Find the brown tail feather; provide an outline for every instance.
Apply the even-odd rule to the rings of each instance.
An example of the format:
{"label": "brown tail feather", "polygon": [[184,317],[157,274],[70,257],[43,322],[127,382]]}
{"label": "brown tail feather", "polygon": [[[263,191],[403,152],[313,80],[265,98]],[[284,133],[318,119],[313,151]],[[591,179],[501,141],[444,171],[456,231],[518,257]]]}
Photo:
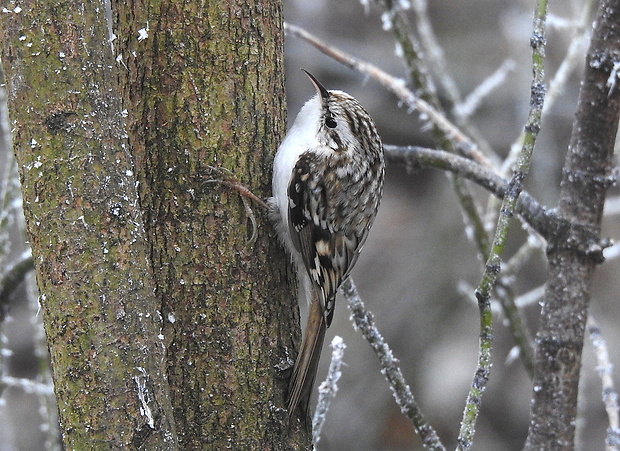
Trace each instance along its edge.
{"label": "brown tail feather", "polygon": [[287,405],[289,416],[289,422],[291,422],[299,405],[303,414],[301,418],[305,421],[307,417],[313,387],[326,330],[326,324],[319,299],[313,299],[309,307],[307,327],[306,327],[301,349],[298,356],[289,385]]}

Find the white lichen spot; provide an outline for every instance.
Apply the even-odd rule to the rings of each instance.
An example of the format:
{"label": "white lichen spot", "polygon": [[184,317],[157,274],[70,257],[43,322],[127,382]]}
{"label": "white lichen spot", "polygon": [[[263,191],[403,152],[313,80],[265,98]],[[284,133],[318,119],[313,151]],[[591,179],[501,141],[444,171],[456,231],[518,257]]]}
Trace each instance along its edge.
{"label": "white lichen spot", "polygon": [[176,319],[173,313],[169,313],[168,316],[168,321],[172,324],[174,324],[176,321]]}
{"label": "white lichen spot", "polygon": [[128,117],[128,111],[127,109],[123,109],[121,112],[121,116],[124,118]]}
{"label": "white lichen spot", "polygon": [[402,46],[399,42],[396,42],[395,47],[395,56],[399,58],[401,58],[405,55],[404,54]]}
{"label": "white lichen spot", "polygon": [[398,3],[399,8],[402,10],[407,10],[411,9],[411,2],[408,0],[399,0]]}
{"label": "white lichen spot", "polygon": [[24,35],[20,36],[19,39],[18,37],[19,41],[24,41],[28,38]]}
{"label": "white lichen spot", "polygon": [[147,378],[145,369],[141,367],[136,367],[136,369],[142,373],[142,376],[138,375],[133,377],[138,389],[138,398],[140,402],[140,414],[146,417],[148,425],[153,429],[155,429],[155,421],[151,409],[149,405],[150,397],[146,385]]}
{"label": "white lichen spot", "polygon": [[64,58],[66,56],[64,52],[60,51],[62,52],[59,52],[59,56],[60,58]]}
{"label": "white lichen spot", "polygon": [[160,333],[158,336],[158,339],[163,340],[165,339],[163,338],[165,338],[163,334]]}
{"label": "white lichen spot", "polygon": [[392,29],[392,23],[393,15],[392,11],[386,11],[381,14],[382,27],[384,31],[388,31]]}
{"label": "white lichen spot", "polygon": [[134,174],[132,170],[131,169],[127,169],[125,172],[125,175],[129,177],[133,176]]}
{"label": "white lichen spot", "polygon": [[182,277],[179,281],[179,282],[181,285],[185,285],[185,281]]}
{"label": "white lichen spot", "polygon": [[613,90],[614,90],[619,77],[620,63],[620,62],[614,62],[614,64],[607,81],[606,85],[609,89],[610,94]]}
{"label": "white lichen spot", "polygon": [[31,148],[33,148],[38,145],[38,142],[33,138],[30,143]]}
{"label": "white lichen spot", "polygon": [[146,27],[142,28],[139,30],[138,31],[138,41],[146,40],[148,37],[149,28],[148,21]]}
{"label": "white lichen spot", "polygon": [[13,11],[14,13],[19,14],[22,10],[23,9],[19,6],[16,6]]}
{"label": "white lichen spot", "polygon": [[369,0],[360,0],[360,4],[363,6],[365,15],[368,15],[370,10],[370,4]]}

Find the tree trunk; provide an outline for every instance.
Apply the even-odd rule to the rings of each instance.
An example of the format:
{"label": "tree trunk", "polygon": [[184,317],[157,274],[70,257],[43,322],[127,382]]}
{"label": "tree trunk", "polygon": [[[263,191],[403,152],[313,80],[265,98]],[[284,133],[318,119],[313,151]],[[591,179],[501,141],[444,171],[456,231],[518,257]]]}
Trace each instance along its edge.
{"label": "tree trunk", "polygon": [[574,449],[574,438],[582,347],[590,297],[591,276],[596,265],[601,262],[602,246],[599,237],[606,190],[611,184],[610,176],[615,139],[620,115],[620,82],[616,65],[620,54],[620,2],[616,0],[602,1],[587,58],[571,140],[563,174],[558,214],[570,225],[565,233],[557,233],[548,246],[549,274],[542,311],[540,328],[536,338],[537,350],[531,421],[526,448],[531,450]]}
{"label": "tree trunk", "polygon": [[147,248],[130,158],[125,146],[121,103],[113,82],[114,62],[107,39],[108,34],[102,4],[97,12],[93,4],[80,9],[63,2],[20,3],[22,10],[4,15],[3,58],[9,87],[10,109],[14,125],[14,147],[20,168],[27,226],[35,264],[64,440],[66,449],[118,448],[126,446],[174,449],[176,441],[171,405],[166,382],[165,352],[162,343],[158,301],[152,295],[155,287],[147,262]]}
{"label": "tree trunk", "polygon": [[20,2],[20,9],[4,14],[1,35],[15,134],[14,141],[22,179],[25,211],[34,258],[66,449],[228,449],[280,449],[298,446],[287,439],[283,403],[294,336],[290,331],[299,322],[283,254],[261,207],[252,207],[258,223],[258,240],[249,242],[252,229],[238,193],[213,179],[233,179],[226,169],[261,197],[268,195],[272,157],[285,127],[282,52],[281,3],[266,0],[228,2],[113,2],[106,15],[106,2]]}

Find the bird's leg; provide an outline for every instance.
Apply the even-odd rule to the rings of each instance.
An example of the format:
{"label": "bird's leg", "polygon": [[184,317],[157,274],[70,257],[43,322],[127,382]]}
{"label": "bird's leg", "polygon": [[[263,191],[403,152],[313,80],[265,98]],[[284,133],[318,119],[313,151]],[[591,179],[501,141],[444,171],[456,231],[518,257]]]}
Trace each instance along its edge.
{"label": "bird's leg", "polygon": [[268,210],[269,208],[266,202],[257,196],[249,189],[239,181],[231,171],[225,168],[219,168],[209,165],[208,168],[224,176],[222,179],[212,179],[206,180],[206,183],[217,183],[228,187],[238,192],[240,195],[245,210],[246,216],[250,221],[252,225],[252,234],[250,238],[250,242],[254,242],[257,237],[257,228],[258,230],[256,219],[250,204],[249,200],[253,201],[260,206]]}

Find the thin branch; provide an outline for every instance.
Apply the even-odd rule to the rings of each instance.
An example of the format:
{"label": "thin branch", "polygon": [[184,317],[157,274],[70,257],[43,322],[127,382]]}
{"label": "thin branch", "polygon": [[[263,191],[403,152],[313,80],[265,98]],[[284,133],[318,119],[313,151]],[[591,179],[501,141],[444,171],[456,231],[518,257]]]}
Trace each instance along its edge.
{"label": "thin branch", "polygon": [[562,92],[565,86],[569,76],[581,63],[590,37],[591,29],[591,17],[594,7],[597,2],[593,0],[586,0],[579,18],[579,22],[574,26],[574,35],[568,48],[565,57],[552,78],[549,83],[549,89],[545,98],[545,104],[543,110],[543,117],[548,112],[555,101]]}
{"label": "thin branch", "polygon": [[497,281],[494,290],[498,298],[501,303],[502,309],[507,320],[510,332],[515,343],[518,348],[521,361],[529,377],[533,380],[535,369],[535,350],[531,334],[526,322],[517,306],[514,293],[508,281],[509,277],[500,276]]}
{"label": "thin branch", "polygon": [[515,69],[515,62],[512,60],[506,60],[498,69],[475,88],[465,99],[465,100],[455,106],[454,111],[456,115],[465,118],[470,117],[476,110],[484,99],[488,95],[505,82],[507,75]]}
{"label": "thin branch", "polygon": [[10,296],[23,281],[27,274],[34,269],[34,263],[29,249],[19,257],[18,261],[8,267],[0,277],[0,323],[4,318],[4,313],[6,306],[8,306]]}
{"label": "thin branch", "polygon": [[31,379],[8,376],[3,376],[0,379],[0,391],[5,388],[11,387],[18,388],[29,394],[39,394],[49,396],[54,396],[53,385],[51,384],[46,384],[35,381]]}
{"label": "thin branch", "polygon": [[504,251],[511,219],[517,209],[517,202],[523,188],[523,182],[528,174],[535,142],[538,133],[544,100],[544,58],[546,41],[545,28],[547,0],[539,0],[536,6],[532,36],[530,43],[532,47],[533,73],[530,102],[530,110],[525,128],[526,133],[523,147],[518,157],[516,167],[507,188],[502,204],[491,251],[485,265],[485,272],[476,291],[480,312],[479,361],[468,396],[458,439],[458,450],[467,449],[471,447],[481,403],[481,398],[490,374],[492,338],[493,331],[490,304],[490,295],[501,269],[501,256]]}
{"label": "thin branch", "polygon": [[[430,149],[414,146],[402,146],[384,145],[386,156],[390,161],[403,164],[407,167],[428,166],[451,171],[474,182],[488,190],[496,196],[502,199],[511,188],[510,182],[501,177],[490,170],[468,159],[443,151]],[[602,239],[590,229],[577,223],[571,223],[560,217],[552,210],[547,209],[525,191],[521,191],[516,204],[515,212],[543,237],[547,240],[554,237],[564,237],[570,234],[580,236],[578,240],[572,240],[566,244],[572,246],[582,254],[593,257],[599,261],[604,261],[603,250],[611,245],[608,239]]]}
{"label": "thin branch", "polygon": [[[509,187],[509,182],[489,169],[469,159],[443,151],[414,146],[404,146],[384,145],[386,156],[390,162],[401,163],[408,167],[425,166],[446,170],[472,181],[481,186],[500,199],[504,197]],[[556,217],[524,190],[518,201],[516,211],[534,229],[544,237],[557,227],[556,221],[560,221]]]}
{"label": "thin branch", "polygon": [[515,305],[520,309],[524,308],[530,305],[536,304],[540,304],[544,296],[545,290],[545,285],[541,285],[519,296],[515,301]]}
{"label": "thin branch", "polygon": [[342,285],[341,290],[347,300],[355,326],[369,343],[379,359],[381,366],[381,371],[388,381],[393,392],[394,397],[403,414],[411,420],[425,447],[430,450],[445,450],[435,430],[428,424],[420,410],[408,386],[398,365],[398,361],[393,355],[391,349],[375,326],[372,314],[366,310],[364,305],[351,278]]}
{"label": "thin branch", "polygon": [[[460,101],[460,95],[454,83],[452,83],[441,56],[441,50],[434,37],[427,14],[424,0],[417,2],[415,10],[421,35],[426,39],[426,49],[422,52],[419,44],[411,29],[403,10],[411,8],[409,1],[375,0],[384,10],[383,19],[394,32],[398,46],[407,66],[416,95],[436,110],[443,111],[434,85],[428,73],[426,58],[421,58],[424,52],[430,59],[434,58],[436,76],[448,85],[452,92],[448,97],[450,108],[453,112]],[[467,229],[473,231],[472,236],[483,261],[487,257],[489,250],[489,236],[484,224],[477,202],[468,185],[460,179],[449,176],[463,214]],[[486,165],[496,164],[495,160],[485,156],[493,154],[488,145],[480,136],[473,125],[468,122],[464,116],[455,115],[460,132],[464,136],[470,134],[478,137],[479,144],[468,138],[469,143],[467,150],[455,144],[451,135],[437,123],[433,123],[433,134],[439,145],[452,152],[458,152],[485,162]]]}
{"label": "thin branch", "polygon": [[440,84],[448,96],[452,105],[457,105],[461,103],[461,96],[457,86],[449,71],[444,57],[444,53],[436,38],[431,22],[428,17],[427,4],[427,0],[412,0],[412,8],[415,14],[417,21],[417,29],[419,33],[421,45],[424,47],[426,60],[428,60],[433,68],[433,72],[437,78]]}
{"label": "thin branch", "polygon": [[[596,2],[592,0],[587,0],[583,8],[579,24],[576,28],[576,33],[571,43],[563,60],[554,76],[549,83],[549,90],[545,97],[545,104],[543,108],[543,117],[548,112],[558,96],[563,90],[569,75],[580,61],[578,58],[581,53],[582,46],[586,43],[591,31],[589,25],[591,21],[592,8]],[[510,152],[504,161],[500,170],[500,174],[506,174],[510,171],[516,160],[525,138],[525,133],[523,131],[512,146]]]}
{"label": "thin branch", "polygon": [[606,447],[606,451],[618,451],[620,448],[620,413],[618,399],[618,394],[615,389],[612,375],[613,367],[609,360],[606,341],[603,337],[600,329],[593,317],[590,314],[587,321],[587,326],[597,359],[597,370],[601,379],[602,385],[602,395],[609,422],[609,427],[607,431]]}
{"label": "thin branch", "polygon": [[410,8],[409,2],[404,2],[396,0],[372,0],[383,8],[382,20],[384,30],[392,30],[401,54],[407,69],[409,78],[417,95],[425,101],[432,105],[436,105],[437,93],[431,77],[428,75],[428,71],[421,47],[412,30],[406,15],[403,11]]}
{"label": "thin branch", "polygon": [[319,396],[312,423],[313,425],[313,441],[315,448],[319,441],[322,428],[332,400],[338,390],[337,383],[341,376],[341,366],[343,362],[343,356],[346,345],[341,337],[335,336],[331,342],[332,352],[332,356],[331,361],[326,378],[319,386]]}

